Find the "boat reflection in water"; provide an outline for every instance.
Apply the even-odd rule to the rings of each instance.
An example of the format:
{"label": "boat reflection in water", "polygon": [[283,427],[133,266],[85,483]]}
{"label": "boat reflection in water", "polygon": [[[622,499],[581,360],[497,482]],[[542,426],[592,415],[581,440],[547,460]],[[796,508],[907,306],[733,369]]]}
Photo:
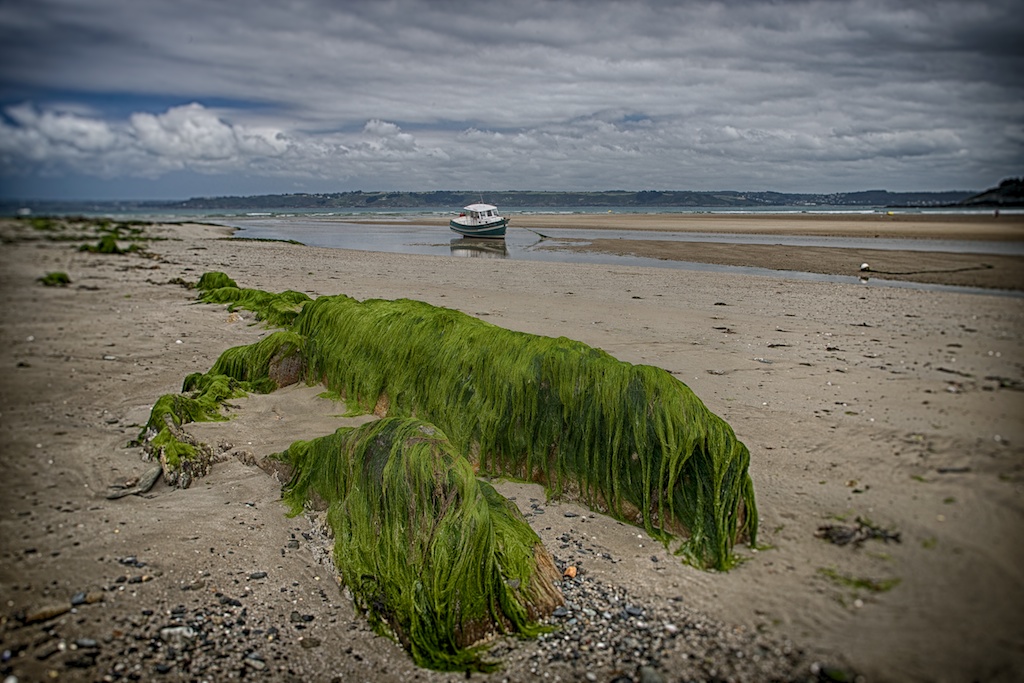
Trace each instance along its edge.
{"label": "boat reflection in water", "polygon": [[504,240],[464,238],[456,238],[451,240],[450,248],[452,256],[482,258],[508,258],[508,251]]}

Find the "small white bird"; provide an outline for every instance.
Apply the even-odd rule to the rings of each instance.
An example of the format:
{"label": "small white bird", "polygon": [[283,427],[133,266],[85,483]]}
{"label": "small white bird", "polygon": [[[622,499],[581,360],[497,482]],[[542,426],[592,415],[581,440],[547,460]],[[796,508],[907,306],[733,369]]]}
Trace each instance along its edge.
{"label": "small white bird", "polygon": [[871,270],[869,264],[865,262],[866,263],[862,263],[860,267],[860,271],[867,271]]}

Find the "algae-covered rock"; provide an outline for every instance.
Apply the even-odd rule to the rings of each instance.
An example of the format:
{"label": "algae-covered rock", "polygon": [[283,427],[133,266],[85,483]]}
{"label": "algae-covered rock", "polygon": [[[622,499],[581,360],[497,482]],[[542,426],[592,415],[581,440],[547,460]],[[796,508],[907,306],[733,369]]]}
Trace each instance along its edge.
{"label": "algae-covered rock", "polygon": [[552,495],[570,497],[643,527],[664,541],[682,539],[673,549],[695,565],[723,569],[733,564],[732,548],[737,539],[756,540],[757,516],[752,483],[748,473],[749,453],[726,422],[708,410],[689,388],[662,368],[624,363],[599,350],[566,338],[550,338],[507,330],[455,311],[412,300],[355,300],[341,295],[321,298],[306,304],[292,329],[304,339],[309,374],[369,412],[420,417],[440,427],[462,454],[476,460],[482,473],[514,476],[544,484]]}
{"label": "algae-covered rock", "polygon": [[560,578],[547,551],[514,505],[500,496],[489,484],[477,480],[471,466],[437,428],[416,419],[388,418],[356,428],[344,428],[329,436],[294,444],[281,457],[295,468],[293,477],[285,489],[285,497],[296,514],[313,495],[329,503],[328,519],[335,533],[335,562],[346,585],[379,632],[395,636],[420,665],[443,670],[489,669],[477,644],[493,633],[507,632],[533,635],[540,631],[538,620],[550,614],[563,601],[553,582]]}

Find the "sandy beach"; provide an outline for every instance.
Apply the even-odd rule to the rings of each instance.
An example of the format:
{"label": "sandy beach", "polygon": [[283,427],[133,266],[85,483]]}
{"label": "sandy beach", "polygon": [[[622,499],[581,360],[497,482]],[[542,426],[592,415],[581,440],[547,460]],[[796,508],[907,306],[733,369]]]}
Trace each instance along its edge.
{"label": "sandy beach", "polygon": [[[285,243],[229,240],[230,229],[190,224],[147,227],[146,255],[95,255],[9,219],[0,223],[0,289],[5,313],[0,330],[4,375],[0,417],[0,458],[6,489],[0,517],[1,674],[20,680],[255,680],[454,681],[467,677],[418,669],[398,645],[373,633],[338,585],[317,520],[285,517],[278,480],[253,464],[295,441],[328,433],[351,418],[309,386],[231,401],[230,422],[193,424],[189,431],[224,454],[208,476],[181,490],[158,482],[148,493],[107,500],[108,487],[139,477],[152,468],[131,445],[158,396],[179,391],[186,373],[205,372],[228,347],[252,343],[269,332],[248,313],[195,302],[195,292],[180,285],[212,270],[226,272],[243,287],[369,298],[411,298],[459,310],[514,330],[577,339],[629,362],[664,367],[689,386],[748,446],[760,514],[760,548],[736,547],[744,561],[726,574],[687,567],[642,531],[567,502],[547,500],[541,487],[503,482],[497,488],[519,505],[560,566],[578,567],[578,577],[564,586],[571,612],[552,634],[535,641],[501,640],[494,649],[504,668],[472,679],[523,681],[829,680],[842,674],[864,681],[1015,681],[1024,677],[1024,497],[1024,298],[810,282],[787,278],[648,268],[425,256],[319,249]],[[1024,239],[1022,217],[705,217],[601,215],[569,217],[577,227],[738,232],[1017,241]],[[703,257],[711,262],[802,270],[811,262],[851,276],[862,261],[908,280],[1020,291],[1022,257],[961,254],[804,252],[771,247],[746,251],[709,243]],[[858,518],[899,537],[839,545],[822,538],[822,526],[854,528]],[[618,240],[586,247],[678,259],[667,245]],[[68,287],[43,287],[36,279],[54,270],[68,273]],[[566,226],[566,217],[538,216],[521,227]]]}

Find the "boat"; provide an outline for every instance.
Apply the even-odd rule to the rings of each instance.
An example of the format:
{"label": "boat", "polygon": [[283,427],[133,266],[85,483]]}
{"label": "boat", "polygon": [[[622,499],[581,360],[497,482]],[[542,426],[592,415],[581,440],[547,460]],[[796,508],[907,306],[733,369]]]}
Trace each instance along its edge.
{"label": "boat", "polygon": [[509,219],[498,214],[497,207],[487,204],[477,203],[466,206],[459,216],[450,220],[450,228],[457,233],[464,236],[478,238],[492,238],[503,239]]}

